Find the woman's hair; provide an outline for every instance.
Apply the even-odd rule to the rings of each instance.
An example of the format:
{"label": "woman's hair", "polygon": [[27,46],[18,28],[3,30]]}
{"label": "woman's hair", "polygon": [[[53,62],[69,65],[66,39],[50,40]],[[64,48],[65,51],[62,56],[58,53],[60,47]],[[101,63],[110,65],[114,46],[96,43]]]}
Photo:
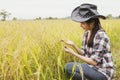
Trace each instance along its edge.
{"label": "woman's hair", "polygon": [[87,21],[85,22],[89,24],[93,22],[94,22],[94,28],[93,28],[89,39],[87,45],[88,43],[88,47],[93,47],[93,43],[94,37],[98,30],[102,28],[100,22],[98,18],[93,18]]}

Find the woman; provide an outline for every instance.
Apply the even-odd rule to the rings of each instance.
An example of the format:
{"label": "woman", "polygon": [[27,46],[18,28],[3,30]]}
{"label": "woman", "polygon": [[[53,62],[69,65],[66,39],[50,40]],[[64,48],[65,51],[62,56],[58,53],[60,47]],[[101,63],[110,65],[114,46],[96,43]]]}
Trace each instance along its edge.
{"label": "woman", "polygon": [[[112,80],[113,76],[114,68],[112,57],[112,55],[110,49],[110,42],[108,37],[106,33],[102,28],[100,23],[99,18],[105,19],[106,18],[102,15],[99,15],[98,11],[97,13],[97,6],[93,4],[82,4],[74,9],[71,15],[72,20],[76,21],[81,23],[81,26],[85,31],[83,38],[82,45],[82,49],[79,49],[72,41],[68,40],[69,41],[61,40],[65,43],[73,47],[77,52],[77,53],[71,48],[67,46],[65,46],[64,51],[67,53],[72,54],[72,55],[77,57],[87,63],[81,64],[77,62],[71,62],[66,64],[65,69],[66,73],[68,77],[72,77],[73,80],[82,80],[83,76],[84,78],[84,80],[86,79],[89,80]],[[80,67],[82,67],[83,75],[81,75],[81,71]]]}

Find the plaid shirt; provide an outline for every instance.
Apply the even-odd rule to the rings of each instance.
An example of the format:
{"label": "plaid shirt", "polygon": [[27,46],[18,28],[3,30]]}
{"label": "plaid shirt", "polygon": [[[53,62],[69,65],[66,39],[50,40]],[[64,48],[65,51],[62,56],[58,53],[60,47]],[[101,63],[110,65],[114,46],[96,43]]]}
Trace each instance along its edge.
{"label": "plaid shirt", "polygon": [[106,76],[108,80],[112,80],[114,71],[114,67],[112,57],[112,55],[110,51],[110,42],[108,37],[105,32],[101,29],[100,30],[99,29],[95,35],[93,43],[93,47],[91,48],[88,47],[86,43],[86,39],[87,37],[88,31],[85,32],[83,37],[82,46],[82,51],[85,57],[87,57],[91,58],[95,61],[97,62],[97,66],[90,65],[88,66],[92,67],[100,72]]}

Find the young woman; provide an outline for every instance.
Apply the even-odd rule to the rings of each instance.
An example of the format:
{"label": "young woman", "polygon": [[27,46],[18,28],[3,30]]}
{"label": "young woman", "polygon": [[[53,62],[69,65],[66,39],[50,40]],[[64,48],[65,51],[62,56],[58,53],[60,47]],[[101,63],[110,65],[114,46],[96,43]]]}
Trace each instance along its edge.
{"label": "young woman", "polygon": [[[100,23],[99,18],[105,19],[106,18],[102,15],[99,15],[98,11],[97,13],[97,6],[93,4],[82,4],[74,9],[71,15],[72,20],[76,21],[82,24],[80,25],[85,31],[83,38],[82,45],[82,49],[79,49],[72,41],[68,40],[69,41],[61,40],[65,43],[73,47],[77,52],[77,53],[71,48],[69,46],[65,46],[64,51],[67,53],[72,54],[72,55],[77,57],[87,63],[82,64],[77,62],[70,62],[66,64],[65,69],[66,73],[68,77],[72,77],[73,80],[82,80],[82,77],[84,77],[84,80],[112,80],[114,71],[114,67],[113,63],[112,56],[110,49],[110,42],[109,38],[106,33],[102,28]],[[82,67],[83,75],[81,75],[81,71],[80,67]]]}

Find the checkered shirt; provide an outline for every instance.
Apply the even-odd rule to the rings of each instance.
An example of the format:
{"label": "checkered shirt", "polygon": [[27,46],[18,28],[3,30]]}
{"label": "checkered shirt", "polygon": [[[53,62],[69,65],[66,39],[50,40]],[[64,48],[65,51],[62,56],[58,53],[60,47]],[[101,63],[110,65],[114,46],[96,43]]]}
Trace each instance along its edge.
{"label": "checkered shirt", "polygon": [[92,59],[97,62],[97,66],[90,65],[88,66],[92,67],[100,72],[106,76],[108,80],[112,80],[114,71],[114,67],[113,63],[112,54],[110,50],[110,42],[108,37],[106,33],[101,29],[100,30],[99,29],[95,35],[93,43],[93,47],[91,48],[88,47],[86,43],[86,39],[87,37],[88,31],[85,32],[83,37],[82,46],[82,51],[85,57],[88,57]]}

